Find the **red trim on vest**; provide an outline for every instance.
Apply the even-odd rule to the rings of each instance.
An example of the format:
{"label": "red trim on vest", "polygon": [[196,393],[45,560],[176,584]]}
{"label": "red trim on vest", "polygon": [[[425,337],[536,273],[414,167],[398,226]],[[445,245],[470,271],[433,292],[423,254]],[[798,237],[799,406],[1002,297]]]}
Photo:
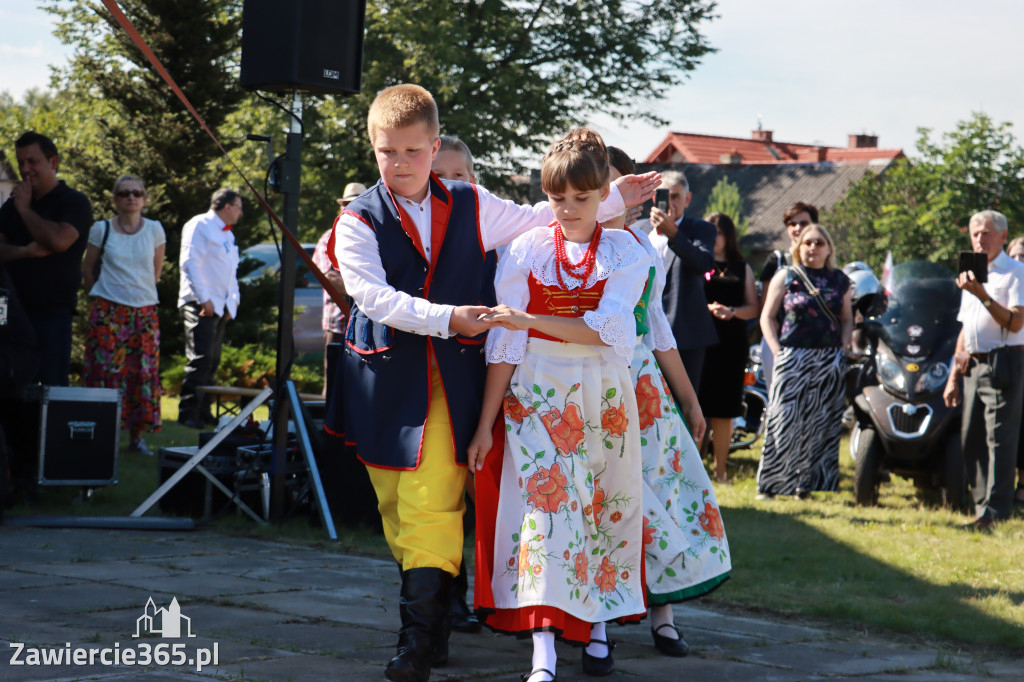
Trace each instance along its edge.
{"label": "red trim on vest", "polygon": [[471,184],[474,195],[474,207],[477,235],[482,255],[485,259],[487,252],[483,244],[480,219],[480,203],[478,189],[477,185]]}
{"label": "red trim on vest", "polygon": [[389,350],[393,347],[391,345],[379,348],[369,349],[365,350],[361,350],[350,342],[351,341],[346,340],[345,342],[346,346],[357,353],[361,355],[371,355]]}
{"label": "red trim on vest", "polygon": [[[547,286],[540,283],[531,271],[528,278],[528,283],[530,296],[526,311],[532,314],[571,318],[580,318],[587,312],[598,308],[607,279],[598,280],[591,288],[572,292],[566,291],[557,286]],[[565,341],[530,328],[528,335],[531,338],[536,338],[562,342]]]}

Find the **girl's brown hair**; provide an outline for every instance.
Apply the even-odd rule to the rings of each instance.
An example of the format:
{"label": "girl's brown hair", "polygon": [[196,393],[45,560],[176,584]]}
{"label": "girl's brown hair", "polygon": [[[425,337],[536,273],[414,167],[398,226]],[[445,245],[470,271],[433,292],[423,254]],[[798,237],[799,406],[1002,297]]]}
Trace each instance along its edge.
{"label": "girl's brown hair", "polygon": [[543,158],[541,170],[541,186],[544,192],[550,194],[558,194],[564,192],[568,184],[578,191],[600,190],[609,182],[610,172],[607,148],[599,134],[589,128],[578,128],[570,131],[564,138],[553,144]]}

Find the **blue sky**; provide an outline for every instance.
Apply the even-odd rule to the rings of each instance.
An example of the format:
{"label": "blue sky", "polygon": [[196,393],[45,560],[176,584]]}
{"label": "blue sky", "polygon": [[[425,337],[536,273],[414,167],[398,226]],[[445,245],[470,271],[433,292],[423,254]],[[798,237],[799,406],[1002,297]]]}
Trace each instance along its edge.
{"label": "blue sky", "polygon": [[[708,57],[684,84],[670,91],[665,100],[651,104],[675,131],[746,137],[761,119],[777,140],[845,146],[848,133],[877,133],[880,146],[913,149],[918,125],[945,132],[976,111],[984,111],[997,121],[1012,121],[1019,141],[1024,138],[1024,39],[1024,3],[1017,0],[977,0],[973,3],[942,0],[720,0],[717,19],[704,27],[708,39],[721,51]],[[70,52],[51,35],[53,20],[29,0],[0,0],[0,88],[20,97],[27,88],[48,85],[50,64],[62,64]],[[641,158],[663,139],[668,130],[635,123],[619,124],[597,116],[593,122],[608,141]]]}

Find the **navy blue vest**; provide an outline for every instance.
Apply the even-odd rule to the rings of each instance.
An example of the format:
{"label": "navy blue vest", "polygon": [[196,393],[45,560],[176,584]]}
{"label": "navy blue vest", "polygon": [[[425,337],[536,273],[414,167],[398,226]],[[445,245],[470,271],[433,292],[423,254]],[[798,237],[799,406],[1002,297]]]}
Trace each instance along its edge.
{"label": "navy blue vest", "polygon": [[[472,338],[455,336],[445,339],[400,331],[375,322],[354,304],[346,331],[345,350],[338,365],[328,403],[327,429],[334,433],[342,432],[365,464],[381,468],[415,469],[418,465],[430,397],[429,352],[436,358],[450,415],[457,462],[467,463],[466,449],[477,427],[486,372],[482,345],[487,334]],[[496,305],[493,284],[496,262],[494,251],[484,254],[479,236],[477,195],[472,185],[461,182],[440,183],[432,173],[430,184],[433,231],[445,224],[443,240],[433,251],[433,269],[401,224],[401,216],[387,188],[381,181],[346,208],[374,228],[387,283],[398,291],[437,303],[456,305]],[[409,224],[409,233],[416,233],[416,226]]]}

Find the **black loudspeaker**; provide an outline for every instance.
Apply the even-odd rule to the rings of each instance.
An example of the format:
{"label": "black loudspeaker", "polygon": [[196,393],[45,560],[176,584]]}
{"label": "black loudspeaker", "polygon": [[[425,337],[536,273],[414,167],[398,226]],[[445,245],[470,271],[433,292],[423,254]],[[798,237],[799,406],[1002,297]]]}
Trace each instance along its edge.
{"label": "black loudspeaker", "polygon": [[339,93],[354,94],[360,92],[366,0],[244,0],[242,24],[242,52],[240,81],[243,89],[288,92],[294,90],[324,94]]}

